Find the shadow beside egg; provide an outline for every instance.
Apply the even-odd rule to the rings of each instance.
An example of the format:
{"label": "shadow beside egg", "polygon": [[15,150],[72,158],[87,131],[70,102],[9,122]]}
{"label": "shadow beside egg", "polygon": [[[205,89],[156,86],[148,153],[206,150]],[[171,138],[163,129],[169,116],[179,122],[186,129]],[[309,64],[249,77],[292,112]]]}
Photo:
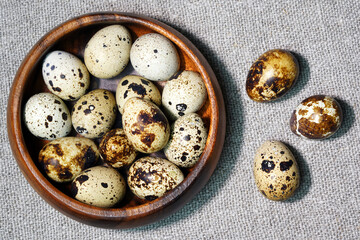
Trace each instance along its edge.
{"label": "shadow beside egg", "polygon": [[[134,231],[145,231],[151,229],[158,229],[170,225],[188,218],[195,212],[197,212],[219,192],[224,186],[235,169],[235,165],[242,149],[244,119],[242,111],[242,103],[240,94],[234,78],[228,70],[226,65],[209,46],[202,42],[192,33],[188,32],[173,25],[165,20],[160,18],[159,20],[172,27],[178,31],[191,41],[200,51],[213,69],[223,94],[226,110],[226,132],[224,144],[220,159],[214,172],[209,181],[200,192],[202,194],[197,194],[191,201],[178,211],[172,215],[158,222],[145,226],[133,229],[125,229],[125,231],[133,232]],[[224,129],[218,129],[218,131],[224,131]],[[232,125],[229,123],[237,123]]]}

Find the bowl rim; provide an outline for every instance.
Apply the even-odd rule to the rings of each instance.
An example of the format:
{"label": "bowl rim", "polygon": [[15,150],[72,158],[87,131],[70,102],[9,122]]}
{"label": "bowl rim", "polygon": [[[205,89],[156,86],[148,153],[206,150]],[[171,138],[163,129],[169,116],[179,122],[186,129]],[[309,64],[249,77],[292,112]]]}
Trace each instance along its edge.
{"label": "bowl rim", "polygon": [[[225,111],[223,97],[215,75],[207,61],[197,48],[185,37],[175,29],[159,21],[149,17],[137,14],[118,12],[95,12],[78,16],[58,25],[43,36],[27,54],[17,72],[13,81],[9,96],[7,110],[7,122],[8,134],[13,154],[23,174],[32,187],[51,205],[65,214],[77,220],[87,217],[92,219],[116,221],[129,221],[133,219],[151,215],[172,204],[183,195],[190,197],[184,203],[178,204],[171,213],[176,211],[198,193],[209,179],[215,169],[220,156],[225,136]],[[211,107],[211,115],[207,142],[202,155],[198,162],[182,183],[162,197],[146,203],[124,209],[120,208],[99,208],[82,203],[74,199],[57,189],[39,170],[28,152],[22,132],[22,97],[25,91],[25,84],[33,66],[37,64],[51,47],[64,36],[83,27],[99,24],[115,24],[130,23],[139,24],[165,36],[187,54],[197,67],[205,83]],[[196,177],[205,170],[204,166],[210,161],[213,161],[211,167],[207,169],[205,181],[200,182],[201,186],[194,188],[196,192],[189,194],[189,186],[197,182]],[[162,213],[161,218],[171,215]],[[148,220],[139,224],[149,223]]]}

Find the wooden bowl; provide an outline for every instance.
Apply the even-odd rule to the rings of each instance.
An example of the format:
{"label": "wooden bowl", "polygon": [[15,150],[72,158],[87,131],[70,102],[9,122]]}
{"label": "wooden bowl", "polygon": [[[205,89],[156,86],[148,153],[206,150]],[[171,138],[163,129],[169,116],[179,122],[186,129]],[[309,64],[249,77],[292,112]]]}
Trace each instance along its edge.
{"label": "wooden bowl", "polygon": [[[39,40],[27,55],[16,74],[9,97],[7,112],[8,135],[14,156],[21,170],[28,181],[42,198],[59,211],[76,220],[94,226],[109,228],[132,228],[157,221],[175,212],[197,194],[210,178],[216,166],[222,150],[225,134],[225,109],[221,91],[213,71],[203,56],[192,43],[181,34],[172,28],[156,20],[140,15],[124,13],[93,13],[72,19],[56,27]],[[198,163],[192,168],[184,171],[186,177],[181,184],[158,199],[151,201],[140,200],[129,191],[124,201],[120,204],[112,208],[99,208],[82,203],[72,198],[66,185],[57,184],[49,180],[39,167],[37,159],[40,150],[48,141],[40,140],[31,135],[22,121],[22,110],[27,100],[33,95],[40,92],[49,92],[44,83],[41,73],[43,59],[48,52],[55,50],[63,50],[74,54],[83,59],[83,53],[86,43],[97,30],[112,24],[121,24],[125,26],[132,32],[133,40],[146,33],[155,32],[162,34],[172,41],[178,49],[181,61],[181,70],[192,70],[200,73],[207,87],[208,97],[205,105],[199,112],[209,130],[205,149]],[[118,76],[110,80],[99,79],[92,77],[92,88],[105,88],[115,92],[118,80],[125,75],[135,72],[130,65]]]}

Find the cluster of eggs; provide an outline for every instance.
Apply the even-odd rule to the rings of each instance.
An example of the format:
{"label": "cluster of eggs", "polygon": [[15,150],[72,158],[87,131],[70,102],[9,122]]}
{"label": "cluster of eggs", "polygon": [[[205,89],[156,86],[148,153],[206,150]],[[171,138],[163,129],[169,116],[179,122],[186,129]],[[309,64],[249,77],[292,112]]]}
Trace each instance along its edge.
{"label": "cluster of eggs", "polygon": [[[297,163],[291,151],[282,143],[278,141],[266,141],[263,145],[259,147],[255,156],[253,171],[256,184],[261,193],[269,199],[274,200],[285,200],[292,196],[300,182],[299,172]],[[280,49],[275,49],[262,54],[252,65],[248,74],[246,82],[246,91],[250,99],[259,102],[267,102],[278,99],[290,90],[298,78],[299,72],[299,65],[297,60],[291,52]],[[303,100],[293,112],[290,121],[290,128],[293,133],[306,139],[324,139],[333,135],[340,127],[342,120],[342,111],[340,105],[334,98],[324,95],[314,95]]]}
{"label": "cluster of eggs", "polygon": [[[150,33],[140,36],[132,43],[131,35],[127,28],[121,25],[111,25],[96,32],[86,45],[84,53],[84,64],[76,55],[63,51],[51,51],[44,59],[42,69],[44,82],[51,93],[39,93],[34,95],[26,102],[24,110],[24,122],[31,133],[40,139],[51,140],[41,150],[38,158],[39,164],[50,179],[58,183],[71,182],[71,193],[78,200],[84,203],[100,207],[113,207],[124,198],[127,185],[133,194],[142,199],[154,200],[180,184],[185,177],[181,169],[193,167],[200,158],[207,142],[207,130],[202,119],[196,112],[202,108],[207,97],[206,87],[200,74],[196,72],[186,70],[180,71],[180,60],[177,50],[170,40],[158,33]],[[139,75],[126,75],[118,83],[115,96],[111,91],[104,89],[96,89],[88,92],[91,76],[106,79],[118,76],[130,62]],[[167,159],[152,156],[138,157],[140,153],[151,154],[163,150]],[[113,128],[118,112],[122,115],[122,128]],[[166,81],[162,94],[152,81]],[[73,128],[79,136],[69,136]],[[121,175],[121,168],[126,172],[126,179]],[[71,113],[66,105],[72,105]]]}

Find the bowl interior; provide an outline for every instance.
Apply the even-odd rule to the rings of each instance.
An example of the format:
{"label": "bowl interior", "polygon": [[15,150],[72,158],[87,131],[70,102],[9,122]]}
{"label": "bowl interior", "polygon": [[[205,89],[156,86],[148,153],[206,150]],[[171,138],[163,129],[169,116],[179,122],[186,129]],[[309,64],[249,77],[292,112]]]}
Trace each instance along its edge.
{"label": "bowl interior", "polygon": [[[20,167],[30,183],[38,193],[59,210],[70,216],[74,213],[82,217],[83,215],[94,216],[99,219],[120,218],[144,214],[155,211],[162,205],[175,201],[196,179],[202,172],[205,165],[212,161],[211,174],[215,167],[218,159],[209,159],[215,144],[218,120],[217,98],[211,82],[216,80],[210,68],[203,65],[202,54],[199,59],[198,51],[189,41],[176,31],[164,24],[148,18],[130,15],[116,14],[102,14],[98,15],[90,15],[71,20],[54,29],[42,38],[26,57],[15,78],[10,98],[18,95],[18,99],[9,99],[9,104],[15,103],[8,107],[8,127],[13,129],[8,131],[14,153],[19,150],[20,154],[14,154]],[[42,63],[47,53],[54,50],[62,50],[76,55],[83,61],[84,48],[89,40],[99,29],[112,24],[120,24],[128,28],[132,35],[133,41],[141,35],[152,32],[157,32],[169,38],[177,48],[181,62],[180,70],[190,70],[199,72],[203,77],[208,93],[208,98],[205,104],[198,113],[202,118],[209,131],[206,147],[198,163],[192,169],[182,169],[186,177],[184,181],[175,189],[164,196],[152,201],[142,200],[133,195],[129,189],[124,200],[114,207],[107,209],[90,206],[71,198],[70,191],[70,184],[59,184],[49,180],[39,167],[37,159],[40,150],[49,141],[37,139],[28,131],[22,120],[22,109],[29,98],[36,93],[49,92],[42,78]],[[91,76],[91,83],[90,90],[100,88],[107,89],[115,93],[117,84],[122,77],[131,74],[138,75],[129,62],[125,70],[117,76],[111,79],[101,79]],[[115,127],[121,127],[121,115],[118,111]],[[161,91],[166,82],[154,82]],[[70,111],[74,102],[64,101],[68,106]],[[164,157],[163,151],[151,155]],[[121,169],[122,174],[126,177],[126,169]],[[78,136],[74,129],[70,135]],[[9,123],[14,118],[17,124]],[[137,158],[145,156],[141,153]],[[64,208],[72,208],[69,212]],[[50,193],[51,197],[43,196]],[[46,194],[41,190],[46,188]],[[94,139],[97,143],[101,139]],[[19,140],[23,144],[18,144]],[[209,177],[209,173],[204,174]]]}

